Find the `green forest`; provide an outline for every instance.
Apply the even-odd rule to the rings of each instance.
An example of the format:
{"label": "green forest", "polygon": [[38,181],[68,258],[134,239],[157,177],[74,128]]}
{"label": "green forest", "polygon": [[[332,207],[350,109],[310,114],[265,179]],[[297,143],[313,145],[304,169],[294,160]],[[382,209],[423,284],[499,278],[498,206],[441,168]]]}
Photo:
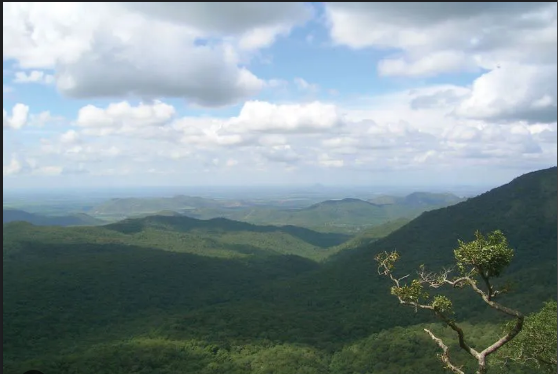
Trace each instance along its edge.
{"label": "green forest", "polygon": [[[452,359],[467,373],[475,373],[475,361],[460,348],[454,332],[427,311],[402,306],[390,291],[392,283],[378,272],[377,254],[398,250],[397,273],[412,274],[423,265],[437,271],[455,263],[454,252],[462,242],[473,242],[476,231],[487,233],[500,229],[514,253],[505,271],[494,278],[495,286],[510,288],[498,301],[526,315],[523,329],[509,346],[488,359],[488,374],[518,374],[556,372],[557,167],[522,175],[508,184],[456,204],[432,210],[426,209],[415,219],[395,214],[356,234],[335,230],[311,230],[311,224],[286,226],[259,225],[222,218],[200,219],[173,214],[132,218],[100,226],[59,227],[15,221],[3,224],[3,373],[20,374],[33,368],[48,374],[380,374],[449,373],[438,356],[442,351],[423,329],[427,329],[448,343]],[[454,318],[467,334],[470,346],[480,349],[493,343],[507,327],[509,320],[486,305],[470,288],[439,291],[453,301]]]}
{"label": "green forest", "polygon": [[416,192],[405,196],[378,196],[368,200],[353,198],[320,201],[312,204],[308,201],[292,201],[288,200],[263,202],[256,200],[225,200],[186,196],[177,196],[170,198],[128,198],[112,199],[92,207],[86,212],[96,217],[109,220],[140,217],[148,215],[184,215],[199,219],[224,218],[261,225],[293,225],[323,232],[335,232],[351,234],[395,220],[404,218],[409,219],[414,218],[423,212],[455,204],[464,200],[452,194]]}

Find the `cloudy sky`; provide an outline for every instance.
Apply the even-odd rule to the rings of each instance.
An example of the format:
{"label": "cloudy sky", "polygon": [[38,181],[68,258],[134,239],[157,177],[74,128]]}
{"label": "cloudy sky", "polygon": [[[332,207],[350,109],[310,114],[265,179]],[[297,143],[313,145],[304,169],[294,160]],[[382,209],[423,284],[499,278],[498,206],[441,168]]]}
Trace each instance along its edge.
{"label": "cloudy sky", "polygon": [[22,187],[297,184],[321,183],[333,185],[400,184],[499,184],[526,172],[556,165],[557,148],[557,3],[134,3],[3,3],[3,188]]}

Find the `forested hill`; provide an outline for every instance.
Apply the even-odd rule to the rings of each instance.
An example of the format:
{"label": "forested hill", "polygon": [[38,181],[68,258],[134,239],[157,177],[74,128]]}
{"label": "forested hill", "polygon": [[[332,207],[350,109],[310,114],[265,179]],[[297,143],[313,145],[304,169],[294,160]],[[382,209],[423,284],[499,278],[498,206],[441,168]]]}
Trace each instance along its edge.
{"label": "forested hill", "polygon": [[[557,231],[557,169],[556,167],[523,175],[507,184],[453,206],[424,213],[419,217],[384,238],[356,249],[343,252],[314,274],[307,274],[280,287],[278,293],[292,300],[292,295],[281,287],[296,289],[300,292],[299,304],[310,303],[333,309],[337,305],[354,310],[345,317],[361,321],[365,324],[387,324],[400,318],[389,309],[398,306],[393,299],[388,310],[380,309],[371,303],[391,297],[389,293],[390,283],[377,275],[374,257],[378,252],[396,250],[402,255],[398,270],[402,276],[424,264],[434,271],[453,263],[453,251],[457,246],[458,239],[471,240],[476,229],[485,232],[501,228],[515,251],[515,256],[505,277],[514,282],[514,291],[503,298],[521,307],[526,312],[540,308],[544,300],[556,297]],[[475,303],[464,306],[470,310],[462,315],[466,316],[475,311]],[[408,311],[400,310],[402,315]]]}
{"label": "forested hill", "polygon": [[[57,246],[63,246],[79,255],[83,245],[125,245],[176,252],[195,254],[202,256],[228,258],[272,256],[290,254],[315,260],[325,259],[330,253],[337,252],[337,248],[328,250],[348,240],[350,236],[342,234],[316,232],[308,229],[292,226],[260,226],[219,218],[208,220],[200,220],[183,216],[149,216],[143,218],[127,219],[116,223],[94,227],[71,227],[35,226],[26,222],[14,222],[3,224],[3,255],[4,261],[16,260],[27,256],[28,253],[35,253],[38,246],[50,248],[51,257],[58,253]],[[44,251],[43,256],[49,257],[49,253]],[[387,227],[385,233],[395,228]]]}
{"label": "forested hill", "polygon": [[202,219],[208,219],[220,217],[260,225],[293,225],[323,232],[335,232],[355,234],[371,227],[381,225],[393,220],[404,218],[411,219],[425,211],[435,209],[457,203],[464,200],[452,194],[422,193],[414,193],[404,197],[395,197],[385,196],[380,203],[353,198],[323,201],[306,207],[292,207],[288,208],[280,204],[269,202],[265,204],[240,200],[218,200],[180,196],[172,198],[142,199],[114,199],[104,203],[92,209],[91,214],[108,219],[118,219],[149,215],[158,212],[165,215],[174,215],[169,211],[174,211],[193,218]]}
{"label": "forested hill", "polygon": [[354,254],[350,260],[356,263],[367,259],[369,264],[374,254],[380,251],[397,249],[402,255],[402,261],[416,264],[428,262],[434,265],[446,265],[453,260],[453,250],[458,240],[471,240],[476,229],[485,232],[497,229],[502,230],[516,250],[515,267],[524,267],[529,264],[539,264],[547,260],[556,263],[557,229],[557,167],[524,174],[507,184],[455,205],[427,212],[395,232]]}
{"label": "forested hill", "polygon": [[27,212],[19,209],[3,208],[3,223],[6,223],[19,221],[23,221],[42,226],[89,226],[100,225],[106,222],[83,213],[67,214],[69,215],[51,216],[41,215]]}
{"label": "forested hill", "polygon": [[323,248],[335,246],[348,240],[352,237],[344,234],[332,233],[323,233],[304,228],[291,225],[282,226],[262,225],[258,225],[222,218],[215,218],[206,220],[202,220],[178,215],[159,215],[155,216],[148,216],[141,218],[128,219],[104,226],[104,228],[125,233],[131,233],[138,232],[151,228],[179,232],[188,232],[198,230],[210,234],[221,235],[233,232],[248,232],[264,234],[281,233],[295,237],[309,244]]}
{"label": "forested hill", "polygon": [[[505,185],[454,206],[425,213],[413,221],[392,223],[400,229],[380,240],[373,231],[324,265],[299,256],[305,254],[310,257],[325,250],[302,238],[308,231],[290,233],[224,220],[197,221],[186,217],[148,217],[100,227],[39,227],[20,222],[4,225],[3,300],[3,372],[18,374],[35,367],[46,373],[117,374],[263,374],[444,373],[435,344],[424,334],[422,323],[435,322],[431,317],[400,306],[390,292],[390,283],[376,273],[375,255],[380,251],[397,249],[401,254],[401,274],[424,263],[431,268],[450,264],[458,239],[470,240],[474,231],[502,229],[517,252],[507,276],[517,284],[501,301],[526,313],[539,309],[544,301],[556,297],[556,219],[557,169],[553,168],[524,175]],[[465,290],[451,290],[458,318],[470,332],[473,345],[485,346],[501,331],[500,320],[485,312]],[[494,374],[534,373],[530,370],[492,370]],[[451,331],[439,329],[441,336],[451,336]],[[465,357],[457,353],[451,356],[461,361]]]}

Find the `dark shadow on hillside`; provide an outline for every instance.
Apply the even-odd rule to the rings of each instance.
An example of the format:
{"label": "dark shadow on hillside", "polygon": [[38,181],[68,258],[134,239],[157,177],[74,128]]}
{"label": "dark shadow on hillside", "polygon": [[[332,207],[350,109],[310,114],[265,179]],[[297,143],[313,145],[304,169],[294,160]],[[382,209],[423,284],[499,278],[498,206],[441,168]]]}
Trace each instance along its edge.
{"label": "dark shadow on hillside", "polygon": [[207,220],[203,220],[182,216],[151,216],[139,219],[128,219],[115,223],[103,226],[108,229],[128,234],[140,232],[147,227],[151,227],[176,231],[188,231],[198,229],[203,229],[209,232],[230,231],[246,231],[263,233],[280,232],[286,233],[315,246],[326,248],[341,244],[352,237],[349,235],[334,233],[323,233],[300,227],[292,226],[274,226],[268,225],[262,226],[221,218],[216,218]]}
{"label": "dark shadow on hillside", "polygon": [[51,341],[81,339],[84,333],[102,331],[114,324],[122,323],[140,314],[150,313],[164,315],[186,314],[190,311],[219,304],[223,305],[245,299],[257,298],[263,285],[269,282],[293,277],[319,268],[315,262],[296,256],[271,256],[249,260],[228,260],[121,245],[53,245],[34,243],[32,247],[22,248],[3,263],[3,299],[4,353],[8,355],[17,352],[33,351],[33,347],[28,347],[30,341],[38,341],[36,348],[48,349]]}

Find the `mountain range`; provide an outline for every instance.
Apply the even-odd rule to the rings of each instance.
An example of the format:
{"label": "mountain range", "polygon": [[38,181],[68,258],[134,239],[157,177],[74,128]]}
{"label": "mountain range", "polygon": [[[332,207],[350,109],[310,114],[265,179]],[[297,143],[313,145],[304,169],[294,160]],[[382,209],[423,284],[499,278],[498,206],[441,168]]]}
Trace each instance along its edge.
{"label": "mountain range", "polygon": [[49,216],[32,213],[17,209],[3,208],[3,223],[6,223],[18,221],[24,221],[40,226],[89,226],[100,225],[107,222],[93,217],[84,213],[77,213],[65,215]]}
{"label": "mountain range", "polygon": [[[401,307],[390,293],[390,283],[376,273],[374,256],[381,251],[397,249],[402,257],[399,271],[404,274],[423,264],[434,270],[450,264],[458,239],[471,240],[475,231],[503,230],[515,252],[513,263],[500,282],[515,281],[514,290],[501,301],[528,313],[539,309],[545,300],[556,299],[557,227],[557,171],[556,167],[520,176],[508,184],[450,206],[424,212],[412,220],[395,220],[360,232],[357,236],[319,232],[297,227],[260,226],[221,218],[204,220],[172,214],[129,219],[98,227],[41,227],[20,221],[3,225],[3,371],[16,374],[34,366],[45,372],[68,373],[177,373],[337,374],[362,373],[445,373],[436,356],[437,348],[421,330],[427,325],[446,338],[451,333],[437,328],[431,316]],[[452,292],[457,312],[456,317],[466,327],[473,345],[484,345],[502,330],[495,316],[465,290]],[[309,214],[353,203],[359,207],[399,205],[389,200],[368,202],[347,200],[325,202],[299,211]],[[452,343],[453,357],[468,368],[471,363]],[[515,366],[506,368],[506,373],[529,373],[533,370]],[[410,199],[419,205],[424,198]]]}
{"label": "mountain range", "polygon": [[451,205],[465,200],[451,194],[444,194],[417,192],[404,197],[385,196],[380,198],[378,203],[373,199],[368,201],[354,198],[348,198],[336,200],[327,200],[305,207],[291,207],[287,208],[281,205],[267,205],[245,201],[222,200],[183,196],[178,196],[171,198],[145,199],[133,198],[113,199],[93,208],[90,213],[94,216],[104,218],[121,218],[153,214],[158,214],[162,211],[173,211],[193,218],[208,219],[220,217],[262,225],[292,225],[304,227],[319,231],[353,233],[400,218],[413,218],[425,211]]}

